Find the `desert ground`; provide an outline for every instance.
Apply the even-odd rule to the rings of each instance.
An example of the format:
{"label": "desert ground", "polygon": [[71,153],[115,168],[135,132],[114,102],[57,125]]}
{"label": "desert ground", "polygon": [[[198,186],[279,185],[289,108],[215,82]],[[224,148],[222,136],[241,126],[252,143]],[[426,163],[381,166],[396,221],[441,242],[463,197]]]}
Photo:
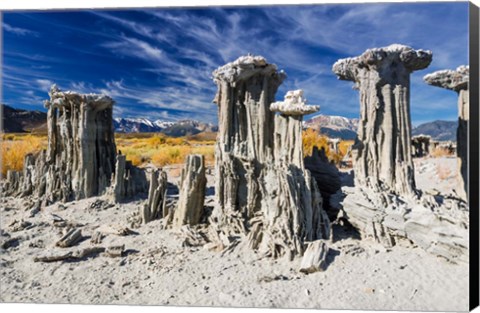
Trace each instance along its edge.
{"label": "desert ground", "polygon": [[[262,258],[250,249],[235,249],[231,251],[210,251],[202,247],[186,245],[180,230],[163,229],[164,220],[156,220],[146,224],[131,224],[145,200],[139,199],[123,204],[108,204],[104,198],[96,197],[64,204],[56,203],[37,211],[31,209],[32,203],[24,199],[8,197],[1,200],[0,214],[1,218],[0,293],[2,302],[177,305],[337,309],[463,311],[468,310],[468,264],[454,264],[426,252],[419,248],[409,248],[399,245],[386,249],[370,240],[360,240],[352,230],[337,223],[333,224],[333,242],[328,253],[328,266],[325,271],[307,274],[299,273],[300,257],[294,260]],[[439,157],[435,158],[420,158],[415,160],[416,182],[419,189],[436,189],[447,195],[454,188],[456,179],[456,157]],[[71,261],[50,262],[34,262],[35,258],[93,247],[91,238],[98,229],[113,230],[102,241],[101,246],[125,245],[125,253],[120,257],[110,257],[104,252]],[[54,245],[69,226],[80,227],[83,237],[81,243],[69,248],[59,248]],[[179,176],[179,168],[165,167],[169,175],[169,202],[175,202],[178,195],[174,185]],[[215,181],[211,173],[207,171],[207,190],[211,190]],[[207,193],[206,206],[213,201],[212,193]],[[114,229],[130,229],[120,236]],[[348,173],[344,171],[342,179],[349,180]]]}

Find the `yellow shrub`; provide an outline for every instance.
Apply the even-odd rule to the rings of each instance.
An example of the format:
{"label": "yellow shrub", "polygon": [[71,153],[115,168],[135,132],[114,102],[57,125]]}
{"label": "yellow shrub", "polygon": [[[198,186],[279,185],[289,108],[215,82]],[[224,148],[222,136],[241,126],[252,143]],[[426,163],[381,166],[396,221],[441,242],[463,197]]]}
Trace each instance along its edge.
{"label": "yellow shrub", "polygon": [[445,157],[454,155],[454,153],[450,152],[447,148],[441,147],[437,147],[430,153],[431,155],[431,156],[436,158],[439,157]]}
{"label": "yellow shrub", "polygon": [[325,136],[321,135],[317,132],[314,130],[310,128],[308,128],[303,132],[302,139],[304,154],[306,156],[310,156],[312,153],[314,145],[318,147],[318,149],[324,148],[327,155],[329,155],[330,151],[328,144],[328,138]]}
{"label": "yellow shrub", "polygon": [[166,139],[164,135],[160,134],[157,134],[152,137],[146,140],[147,144],[150,146],[158,147],[160,145],[165,143],[166,141]]}
{"label": "yellow shrub", "polygon": [[192,154],[200,154],[204,156],[205,160],[205,164],[214,164],[215,160],[215,154],[214,145],[204,145],[202,146],[198,146],[193,148],[192,150]]}
{"label": "yellow shrub", "polygon": [[1,153],[2,153],[1,168],[2,175],[6,175],[7,171],[10,170],[21,171],[23,168],[23,164],[25,156],[30,153],[37,153],[43,149],[46,149],[46,141],[44,137],[30,135],[22,136],[10,136],[8,135],[3,138],[12,138],[12,140],[5,140],[2,142]]}
{"label": "yellow shrub", "polygon": [[338,153],[330,149],[328,142],[328,137],[320,134],[316,131],[312,129],[308,128],[303,132],[302,136],[302,140],[304,152],[304,156],[309,156],[312,154],[313,148],[315,145],[320,151],[323,147],[327,156],[329,160],[335,162],[333,163],[339,164],[343,159],[351,145],[355,142],[352,140],[340,140],[338,147]]}
{"label": "yellow shrub", "polygon": [[143,164],[144,161],[143,158],[137,155],[133,155],[131,154],[126,157],[127,160],[131,161],[134,166],[138,166],[142,164]]}
{"label": "yellow shrub", "polygon": [[342,158],[346,155],[349,149],[354,143],[354,141],[352,140],[341,140],[339,144],[339,151],[342,156]]}
{"label": "yellow shrub", "polygon": [[163,146],[153,155],[151,160],[153,164],[160,167],[170,164],[179,164],[184,162],[186,156],[191,153],[191,147],[187,146]]}
{"label": "yellow shrub", "polygon": [[168,137],[167,139],[166,137],[165,143],[168,145],[173,145],[171,146],[178,145],[188,145],[189,143],[185,139],[180,137],[176,138],[174,138]]}

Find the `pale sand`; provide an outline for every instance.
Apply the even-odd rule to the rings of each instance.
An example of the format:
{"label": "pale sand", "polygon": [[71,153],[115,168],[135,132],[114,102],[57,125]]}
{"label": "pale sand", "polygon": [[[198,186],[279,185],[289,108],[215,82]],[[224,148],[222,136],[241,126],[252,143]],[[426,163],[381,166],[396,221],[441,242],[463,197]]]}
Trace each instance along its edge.
{"label": "pale sand", "polygon": [[[122,237],[110,234],[102,241],[102,246],[122,244],[130,251],[126,257],[110,258],[102,255],[76,262],[34,263],[34,257],[92,246],[88,238],[75,247],[63,249],[54,246],[59,237],[58,229],[52,226],[50,214],[54,213],[69,221],[85,224],[82,229],[83,236],[90,236],[95,228],[102,225],[117,224],[128,226],[127,217],[141,206],[139,201],[113,207],[103,211],[87,210],[95,197],[66,205],[66,210],[59,209],[57,204],[45,208],[33,218],[24,218],[37,226],[27,230],[12,232],[6,227],[14,220],[28,215],[20,206],[22,201],[14,199],[4,199],[1,208],[1,229],[9,233],[11,237],[19,237],[18,246],[2,250],[0,256],[0,299],[5,302],[133,304],[303,308],[466,311],[468,307],[468,265],[456,265],[431,255],[418,248],[395,247],[388,251],[370,241],[351,238],[351,233],[344,232],[339,226],[335,226],[335,240],[329,255],[330,263],[326,271],[307,275],[298,272],[300,259],[290,262],[286,260],[258,259],[258,254],[244,251],[223,255],[200,248],[182,247],[182,239],[172,230],[160,230],[162,221],[155,221],[134,230],[139,234]],[[456,169],[455,159],[427,159],[416,161],[417,167],[419,162],[435,164],[417,175],[417,185],[431,186],[436,164],[451,166],[454,173]],[[456,177],[448,178],[439,185],[436,178],[435,188],[452,188]],[[36,248],[29,245],[42,246],[46,248]]]}

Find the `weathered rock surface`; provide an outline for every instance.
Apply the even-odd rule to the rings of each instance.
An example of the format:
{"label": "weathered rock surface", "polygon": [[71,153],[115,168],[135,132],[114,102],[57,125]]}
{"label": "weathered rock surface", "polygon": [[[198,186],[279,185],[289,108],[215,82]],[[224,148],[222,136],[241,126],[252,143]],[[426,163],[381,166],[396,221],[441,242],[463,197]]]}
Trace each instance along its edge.
{"label": "weathered rock surface", "polygon": [[329,147],[334,153],[339,154],[340,152],[339,148],[340,140],[339,138],[328,138],[328,145]]}
{"label": "weathered rock surface", "polygon": [[461,66],[454,70],[442,70],[429,74],[424,77],[425,82],[430,85],[452,90],[458,93],[458,118],[457,141],[457,154],[459,161],[459,189],[463,198],[468,200],[468,132],[469,110],[469,66]]}
{"label": "weathered rock surface", "polygon": [[153,220],[165,217],[169,214],[166,211],[166,197],[168,181],[166,172],[159,170],[153,170],[150,174],[150,183],[147,202],[144,207],[142,213],[142,219],[145,224]]}
{"label": "weathered rock surface", "polygon": [[[23,182],[8,181],[5,190],[6,195],[12,195],[17,194],[24,197],[32,195],[40,197],[45,196],[48,201],[52,202],[60,200],[67,201],[99,195],[105,192],[114,170],[115,154],[115,147],[112,123],[112,112],[113,100],[105,95],[89,94],[81,94],[69,91],[62,92],[54,84],[49,92],[50,100],[45,101],[45,106],[48,110],[47,116],[48,136],[48,149],[37,157],[30,155],[26,157],[23,175],[10,174],[9,178],[14,180],[19,179]],[[10,188],[14,186],[20,187],[19,194]]]}
{"label": "weathered rock surface", "polygon": [[421,157],[428,156],[430,153],[431,141],[431,137],[427,135],[419,135],[412,137],[412,156],[415,157]]}
{"label": "weathered rock surface", "polygon": [[109,194],[113,202],[121,202],[138,194],[146,192],[149,188],[147,178],[144,170],[132,165],[131,161],[127,161],[125,155],[116,155],[115,172],[112,178]]}
{"label": "weathered rock surface", "polygon": [[46,161],[48,168],[46,194],[52,201],[59,200],[67,201],[72,199],[80,199],[102,194],[109,184],[114,168],[116,150],[114,140],[112,117],[113,100],[105,95],[89,94],[85,95],[69,91],[63,92],[54,85],[49,92],[50,100],[45,101],[45,106],[48,110],[48,145]]}
{"label": "weathered rock surface", "polygon": [[465,202],[438,196],[434,197],[424,194],[419,198],[407,198],[385,192],[374,193],[369,188],[355,187],[342,187],[343,192],[346,196],[342,204],[348,220],[354,227],[358,229],[364,238],[371,238],[388,248],[403,240],[407,245],[409,241],[416,245],[433,254],[443,257],[452,262],[468,262],[469,252],[468,248],[469,214],[468,207]]}
{"label": "weathered rock surface", "polygon": [[81,230],[79,229],[72,229],[66,233],[56,244],[56,246],[64,248],[73,246],[74,245],[79,242],[82,238]]}
{"label": "weathered rock surface", "polygon": [[321,240],[316,240],[308,245],[301,262],[300,268],[300,272],[307,273],[313,273],[319,271],[324,271],[326,267],[327,263],[326,257],[329,249],[325,241]]}
{"label": "weathered rock surface", "polygon": [[63,92],[54,84],[49,92],[50,100],[45,101],[45,106],[48,110],[47,116],[48,138],[48,149],[36,155],[26,155],[24,162],[24,168],[22,173],[11,172],[7,173],[7,178],[3,184],[2,195],[26,197],[30,196],[42,199],[44,204],[60,201],[66,202],[109,193],[116,202],[123,200],[148,190],[148,184],[144,171],[134,166],[121,155],[116,155],[112,118],[112,109],[114,102],[109,96],[94,94],[81,94],[70,91]]}
{"label": "weathered rock surface", "polygon": [[174,227],[179,227],[183,225],[188,225],[192,226],[199,223],[204,212],[204,205],[206,185],[205,167],[203,155],[188,155],[185,166],[182,170],[180,186],[178,206],[175,211],[174,215],[173,224]]}
{"label": "weathered rock surface", "polygon": [[359,57],[342,59],[333,64],[333,71],[341,80],[355,81],[355,87],[360,93],[360,119],[357,139],[353,147],[353,152],[356,184],[370,186],[375,189],[388,189],[403,194],[412,194],[415,188],[411,150],[411,126],[409,93],[411,72],[426,68],[432,60],[432,52],[422,50],[415,50],[407,46],[395,44],[382,48],[368,49]]}
{"label": "weathered rock surface", "polygon": [[218,88],[214,101],[218,106],[218,112],[219,130],[216,145],[215,156],[216,160],[215,173],[217,178],[215,188],[218,207],[214,213],[220,218],[232,212],[239,212],[248,219],[260,208],[259,183],[263,174],[262,168],[272,160],[273,142],[274,112],[270,111],[269,105],[274,102],[277,89],[286,76],[283,72],[278,72],[276,65],[268,63],[262,56],[245,56],[214,71],[213,76]]}
{"label": "weathered rock surface", "polygon": [[431,52],[398,45],[392,45],[386,48],[370,49],[359,57],[340,60],[334,64],[333,70],[340,79],[352,80],[360,91],[361,115],[358,136],[353,148],[355,187],[342,187],[343,197],[342,206],[345,216],[352,225],[359,230],[362,237],[371,237],[388,248],[404,239],[434,254],[444,257],[453,262],[461,262],[468,261],[468,208],[464,202],[458,199],[451,199],[423,194],[416,189],[413,172],[409,99],[410,72],[428,67],[432,57]]}
{"label": "weathered rock surface", "polygon": [[328,238],[330,230],[327,217],[321,206],[322,199],[315,182],[304,168],[301,141],[302,115],[317,111],[318,107],[306,105],[302,91],[289,92],[283,102],[274,103],[277,88],[285,78],[285,73],[277,71],[276,65],[268,63],[262,56],[245,56],[214,71],[213,76],[218,88],[214,101],[218,106],[219,118],[219,132],[216,145],[216,195],[217,204],[212,215],[212,220],[222,228],[241,233],[247,234],[251,248],[260,250],[267,255],[275,257],[286,255],[290,257],[303,253],[304,249],[303,241]]}

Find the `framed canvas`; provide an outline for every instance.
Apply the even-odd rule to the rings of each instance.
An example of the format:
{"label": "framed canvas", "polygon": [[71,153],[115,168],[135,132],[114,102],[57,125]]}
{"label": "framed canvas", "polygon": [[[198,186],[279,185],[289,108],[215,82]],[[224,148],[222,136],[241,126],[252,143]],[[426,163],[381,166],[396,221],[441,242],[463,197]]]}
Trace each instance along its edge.
{"label": "framed canvas", "polygon": [[316,309],[329,310],[468,311],[478,307],[479,263],[478,141],[479,93],[479,7],[472,2],[306,3],[230,3],[196,6],[179,2],[161,6],[135,3],[123,7],[87,8],[74,2],[64,7],[1,8],[1,115],[0,296],[3,303],[42,303],[243,308]]}

